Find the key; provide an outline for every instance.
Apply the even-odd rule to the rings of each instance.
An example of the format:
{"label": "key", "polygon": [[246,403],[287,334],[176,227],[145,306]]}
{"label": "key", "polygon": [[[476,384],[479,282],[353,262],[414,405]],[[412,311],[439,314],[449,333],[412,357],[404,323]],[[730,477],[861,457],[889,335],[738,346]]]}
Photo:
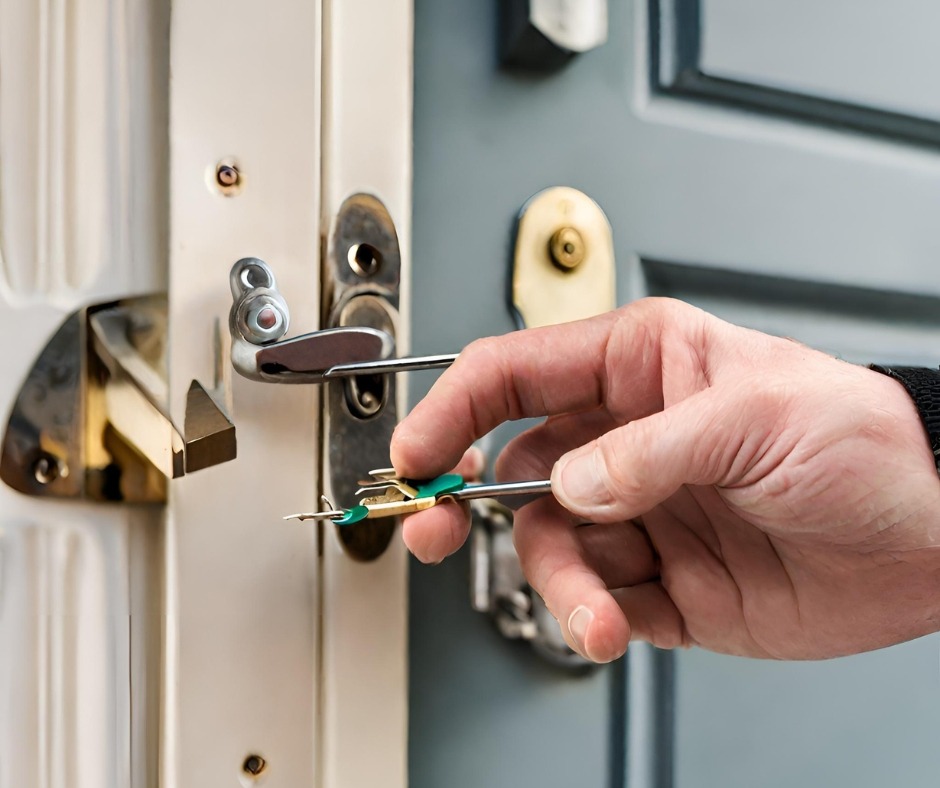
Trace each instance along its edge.
{"label": "key", "polygon": [[526,502],[537,496],[551,493],[551,481],[547,480],[484,484],[469,484],[458,474],[448,474],[426,481],[397,479],[392,469],[380,469],[370,472],[371,478],[363,483],[357,494],[376,493],[362,498],[357,505],[349,509],[337,509],[325,498],[326,511],[311,513],[298,513],[285,516],[284,520],[328,519],[339,525],[349,525],[366,519],[410,514],[430,508],[445,500],[451,499],[461,501],[482,498],[516,497],[527,496]]}

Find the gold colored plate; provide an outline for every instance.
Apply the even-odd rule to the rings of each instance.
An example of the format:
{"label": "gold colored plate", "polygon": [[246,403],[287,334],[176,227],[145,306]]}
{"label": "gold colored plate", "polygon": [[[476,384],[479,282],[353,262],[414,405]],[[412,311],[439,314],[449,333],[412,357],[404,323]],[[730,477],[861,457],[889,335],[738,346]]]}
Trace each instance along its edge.
{"label": "gold colored plate", "polygon": [[616,306],[616,278],[612,231],[604,211],[587,195],[571,187],[552,187],[532,197],[522,209],[517,228],[512,285],[512,300],[521,322],[526,327],[536,327],[572,321],[609,311]]}

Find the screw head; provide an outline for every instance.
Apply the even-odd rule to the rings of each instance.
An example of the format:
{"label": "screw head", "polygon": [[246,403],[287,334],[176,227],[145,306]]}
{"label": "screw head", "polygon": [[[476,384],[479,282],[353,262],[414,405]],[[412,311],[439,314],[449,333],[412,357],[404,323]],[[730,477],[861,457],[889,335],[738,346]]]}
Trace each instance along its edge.
{"label": "screw head", "polygon": [[584,260],[586,250],[583,238],[578,230],[568,225],[557,230],[551,237],[549,244],[550,257],[554,265],[564,271],[571,271],[578,267]]}
{"label": "screw head", "polygon": [[259,312],[257,316],[257,323],[262,329],[269,330],[275,327],[278,322],[278,316],[274,309],[270,307],[264,307]]}
{"label": "screw head", "polygon": [[35,462],[33,466],[33,471],[34,477],[39,484],[44,485],[48,485],[57,479],[60,475],[60,467],[58,461],[50,455],[42,454]]}
{"label": "screw head", "polygon": [[264,758],[256,754],[249,754],[244,760],[242,768],[245,773],[252,776],[258,776],[263,772],[266,766],[266,762]]}
{"label": "screw head", "polygon": [[289,315],[282,298],[280,305],[273,295],[266,294],[250,295],[242,301],[236,312],[236,324],[246,340],[254,344],[265,344],[281,338],[286,332],[289,324]]}
{"label": "screw head", "polygon": [[216,164],[214,174],[215,188],[223,195],[229,197],[235,196],[242,191],[244,184],[243,176],[238,165],[234,160],[229,158],[221,160]]}
{"label": "screw head", "polygon": [[239,174],[236,168],[228,165],[223,165],[218,168],[217,175],[217,179],[220,185],[224,187],[230,187],[236,185],[239,179]]}

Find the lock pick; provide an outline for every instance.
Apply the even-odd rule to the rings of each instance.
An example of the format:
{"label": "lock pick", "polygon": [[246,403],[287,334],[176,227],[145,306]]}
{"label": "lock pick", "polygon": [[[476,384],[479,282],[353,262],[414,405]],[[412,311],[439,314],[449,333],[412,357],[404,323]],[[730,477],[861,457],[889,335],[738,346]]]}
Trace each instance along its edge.
{"label": "lock pick", "polygon": [[350,508],[336,508],[324,495],[323,502],[327,508],[323,511],[312,513],[298,513],[285,516],[284,520],[309,520],[328,519],[338,525],[350,525],[368,519],[409,514],[427,509],[447,500],[463,501],[479,498],[498,498],[506,496],[526,496],[530,498],[551,493],[551,480],[542,480],[487,484],[468,483],[459,474],[446,474],[430,480],[411,480],[397,477],[393,469],[378,469],[370,472],[370,478],[362,482],[357,494],[363,496],[356,505]]}

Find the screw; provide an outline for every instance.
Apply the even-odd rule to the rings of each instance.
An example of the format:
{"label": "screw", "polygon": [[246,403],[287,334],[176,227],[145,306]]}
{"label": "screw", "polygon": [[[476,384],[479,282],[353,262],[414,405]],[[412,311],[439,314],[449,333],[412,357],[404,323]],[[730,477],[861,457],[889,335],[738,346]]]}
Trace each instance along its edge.
{"label": "screw", "polygon": [[266,761],[260,755],[254,754],[250,754],[244,760],[242,768],[245,773],[252,776],[257,776],[261,774],[266,767]]}
{"label": "screw", "polygon": [[231,159],[225,159],[217,163],[215,170],[215,183],[221,193],[226,196],[235,196],[241,192],[243,185],[243,181],[241,172],[236,162]]}
{"label": "screw", "polygon": [[39,484],[46,485],[51,483],[57,479],[60,474],[60,470],[58,461],[49,455],[41,455],[35,462],[33,466],[34,477]]}
{"label": "screw", "polygon": [[270,307],[264,307],[258,314],[256,319],[260,328],[267,330],[274,328],[278,322],[278,314]]}
{"label": "screw", "polygon": [[582,236],[575,228],[566,226],[559,229],[552,235],[549,244],[549,250],[552,261],[557,267],[564,271],[572,271],[583,262],[585,254],[585,246]]}
{"label": "screw", "polygon": [[217,179],[220,185],[224,187],[230,187],[234,186],[238,183],[239,177],[238,171],[235,167],[227,165],[223,165],[218,168],[217,175]]}
{"label": "screw", "polygon": [[289,318],[285,306],[282,310],[278,305],[273,296],[263,294],[259,296],[248,296],[243,302],[241,307],[237,312],[236,322],[244,338],[254,344],[266,344],[283,336],[287,332]]}

